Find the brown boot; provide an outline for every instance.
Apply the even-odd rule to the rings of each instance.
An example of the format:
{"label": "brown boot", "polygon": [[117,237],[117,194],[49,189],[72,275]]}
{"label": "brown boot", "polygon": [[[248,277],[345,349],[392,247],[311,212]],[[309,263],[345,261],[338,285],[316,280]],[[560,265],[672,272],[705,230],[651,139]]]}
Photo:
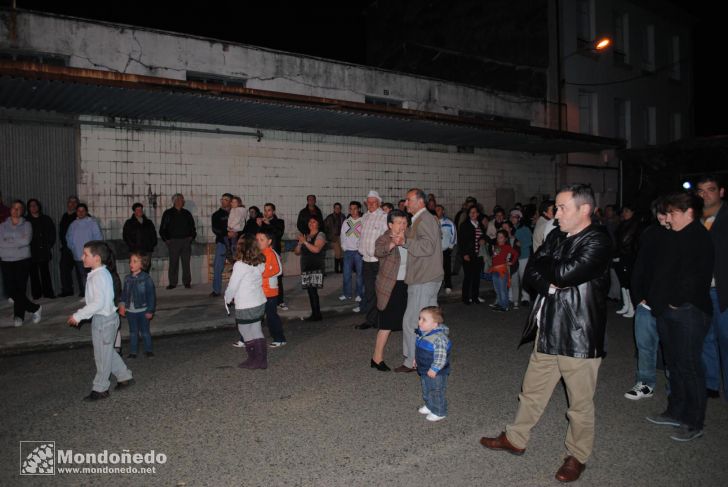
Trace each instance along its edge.
{"label": "brown boot", "polygon": [[255,363],[256,359],[256,351],[254,345],[255,340],[249,342],[245,342],[245,348],[248,354],[248,358],[243,362],[238,365],[239,368],[245,368],[247,369],[252,368]]}
{"label": "brown boot", "polygon": [[252,342],[255,348],[255,362],[251,368],[256,369],[267,369],[267,343],[265,339],[257,339]]}

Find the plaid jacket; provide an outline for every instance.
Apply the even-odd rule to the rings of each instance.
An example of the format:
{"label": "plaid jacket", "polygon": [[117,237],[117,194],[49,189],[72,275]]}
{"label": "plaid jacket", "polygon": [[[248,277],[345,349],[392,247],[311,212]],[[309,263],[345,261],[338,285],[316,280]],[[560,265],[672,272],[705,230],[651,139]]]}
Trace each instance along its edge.
{"label": "plaid jacket", "polygon": [[387,231],[376,240],[374,254],[379,260],[379,269],[376,278],[375,286],[377,301],[377,309],[384,310],[388,303],[396,282],[400,264],[400,254],[397,246],[389,250],[389,245],[391,241],[391,232]]}

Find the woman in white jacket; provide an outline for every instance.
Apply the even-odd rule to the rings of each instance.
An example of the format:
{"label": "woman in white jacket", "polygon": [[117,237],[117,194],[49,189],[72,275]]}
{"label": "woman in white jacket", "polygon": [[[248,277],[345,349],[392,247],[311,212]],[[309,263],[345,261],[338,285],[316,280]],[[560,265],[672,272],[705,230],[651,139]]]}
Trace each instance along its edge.
{"label": "woman in white jacket", "polygon": [[267,369],[267,346],[261,327],[261,323],[265,310],[266,299],[262,287],[262,275],[265,269],[265,258],[258,246],[254,236],[245,235],[238,240],[236,259],[228,286],[224,295],[225,302],[229,304],[234,301],[236,322],[248,353],[248,359],[238,366],[249,369]]}

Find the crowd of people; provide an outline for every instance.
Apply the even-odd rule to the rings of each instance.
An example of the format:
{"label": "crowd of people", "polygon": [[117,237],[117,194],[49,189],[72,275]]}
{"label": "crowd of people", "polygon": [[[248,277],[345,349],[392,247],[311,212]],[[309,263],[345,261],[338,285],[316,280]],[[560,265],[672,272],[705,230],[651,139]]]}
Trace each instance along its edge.
{"label": "crowd of people", "polygon": [[[592,450],[594,435],[594,394],[598,368],[606,353],[605,336],[608,298],[620,302],[619,316],[634,319],[637,360],[635,384],[624,396],[636,401],[655,395],[658,367],[666,371],[668,404],[665,411],[645,418],[652,423],[674,427],[670,438],[686,442],[702,436],[707,398],[725,395],[728,382],[728,261],[722,251],[728,247],[728,210],[723,206],[724,188],[715,175],[696,180],[696,190],[675,193],[656,199],[646,215],[630,204],[598,208],[590,187],[576,184],[559,192],[555,199],[486,211],[474,197],[468,197],[452,220],[434,196],[414,187],[396,205],[383,202],[377,190],[369,191],[364,203],[350,201],[346,214],[338,201],[325,219],[314,194],[297,216],[294,254],[300,257],[300,284],[309,297],[311,322],[323,320],[318,292],[326,279],[325,252],[334,250],[334,274],[342,274],[341,301],[351,301],[364,320],[356,329],[377,329],[370,367],[383,372],[392,370],[384,361],[385,349],[392,332],[402,331],[402,362],[393,371],[421,375],[424,405],[419,411],[431,422],[447,417],[446,389],[451,346],[437,294],[453,292],[452,276],[463,271],[461,299],[464,306],[486,303],[480,291],[481,282],[490,280],[496,296],[489,308],[502,314],[526,305],[530,311],[523,342],[535,339],[515,421],[498,436],[481,438],[482,446],[521,455],[558,379],[564,379],[569,397],[568,457],[556,475],[562,482],[578,479]],[[132,336],[128,358],[136,357],[140,335],[147,355],[153,356],[150,329],[156,303],[154,284],[148,272],[158,233],[139,202],[134,204],[122,236],[130,252],[130,273],[121,286],[112,253],[88,207],[71,196],[59,225],[61,296],[73,295],[72,273],[87,305],[67,320],[72,326],[91,318],[97,374],[89,401],[108,397],[109,374],[117,376],[117,389],[133,384],[131,374],[109,338],[118,333],[119,315],[127,318]],[[272,203],[246,210],[240,198],[226,192],[211,217],[215,241],[211,298],[221,296],[233,308],[240,338],[234,345],[245,348],[249,357],[239,367],[250,369],[267,369],[267,349],[285,346],[286,340],[278,310],[287,308],[283,297],[281,252],[285,225]],[[29,277],[33,299],[54,297],[48,265],[56,238],[55,226],[35,198],[27,202],[14,201],[0,227],[0,257],[5,288],[13,302],[16,327],[22,325],[26,312],[40,322],[42,309],[25,295]],[[177,287],[179,260],[183,268],[182,283],[189,288],[191,245],[196,236],[195,218],[184,207],[184,196],[178,193],[162,217],[159,234],[170,255],[168,290]],[[226,261],[233,262],[231,278],[223,293],[223,271]],[[261,328],[265,319],[273,342],[268,344]],[[657,364],[660,349],[664,364]]]}

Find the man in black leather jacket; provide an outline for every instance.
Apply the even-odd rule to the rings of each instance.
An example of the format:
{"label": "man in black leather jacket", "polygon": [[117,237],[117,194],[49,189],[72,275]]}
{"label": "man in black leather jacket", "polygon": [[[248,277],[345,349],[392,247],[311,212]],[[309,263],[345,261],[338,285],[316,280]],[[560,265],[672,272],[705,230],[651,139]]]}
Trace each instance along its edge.
{"label": "man in black leather jacket", "polygon": [[565,483],[578,479],[593,448],[594,434],[594,395],[598,370],[605,351],[606,301],[609,283],[611,240],[604,227],[592,224],[591,216],[595,208],[594,194],[590,187],[576,184],[562,190],[556,197],[556,218],[560,229],[550,233],[545,242],[530,259],[526,268],[524,279],[538,294],[524,331],[522,343],[537,338],[524,379],[518,411],[514,422],[497,438],[481,438],[481,444],[489,449],[502,450],[519,455],[524,452],[532,429],[538,421],[560,379],[564,378],[569,400],[569,425],[566,438],[567,457],[555,477]]}

